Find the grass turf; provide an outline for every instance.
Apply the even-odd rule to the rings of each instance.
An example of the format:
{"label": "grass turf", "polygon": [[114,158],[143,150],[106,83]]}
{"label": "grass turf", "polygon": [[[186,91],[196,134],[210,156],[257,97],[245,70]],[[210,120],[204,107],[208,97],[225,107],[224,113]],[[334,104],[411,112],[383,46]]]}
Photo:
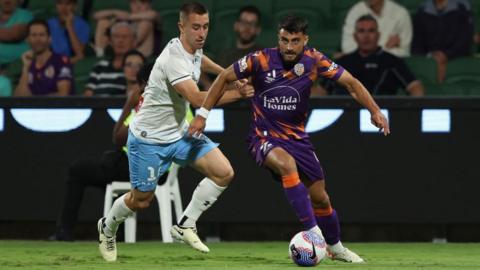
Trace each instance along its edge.
{"label": "grass turf", "polygon": [[[288,259],[287,243],[281,242],[242,242],[210,243],[211,252],[207,254],[201,254],[182,244],[164,244],[157,242],[141,242],[134,244],[118,243],[118,261],[114,263],[105,263],[100,256],[95,242],[75,242],[71,243],[34,241],[0,241],[0,269],[106,269],[110,270],[119,269],[138,269],[142,270],[153,269],[206,269],[210,270],[219,269],[238,269],[246,270],[269,269],[299,269]],[[480,269],[480,244],[437,244],[415,243],[402,244],[394,243],[353,243],[346,245],[361,255],[368,263],[360,265],[354,265],[328,260],[322,262],[315,268],[322,269],[372,269],[393,270],[420,269],[424,270],[437,269]]]}

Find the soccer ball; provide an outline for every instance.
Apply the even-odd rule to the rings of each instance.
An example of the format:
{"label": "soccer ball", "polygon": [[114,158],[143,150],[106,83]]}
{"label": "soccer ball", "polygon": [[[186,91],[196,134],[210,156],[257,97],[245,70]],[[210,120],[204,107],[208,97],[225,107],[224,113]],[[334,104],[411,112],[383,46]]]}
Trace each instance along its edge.
{"label": "soccer ball", "polygon": [[289,246],[289,254],[294,263],[300,266],[314,266],[318,264],[326,255],[326,245],[324,239],[315,233],[310,231],[303,231],[296,234],[291,240]]}

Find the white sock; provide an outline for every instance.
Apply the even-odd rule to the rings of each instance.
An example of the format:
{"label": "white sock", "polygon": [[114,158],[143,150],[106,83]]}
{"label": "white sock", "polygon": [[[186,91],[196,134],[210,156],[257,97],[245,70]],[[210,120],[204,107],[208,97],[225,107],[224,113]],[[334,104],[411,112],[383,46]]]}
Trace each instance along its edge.
{"label": "white sock", "polygon": [[345,248],[342,244],[340,240],[339,242],[333,245],[329,245],[328,248],[329,251],[334,254],[340,253],[344,251],[345,249]]}
{"label": "white sock", "polygon": [[104,230],[105,236],[110,237],[115,236],[119,225],[128,217],[134,213],[125,203],[125,199],[126,193],[120,197],[116,199],[112,207],[108,213],[106,217]]}
{"label": "white sock", "polygon": [[204,178],[197,186],[193,194],[190,202],[183,214],[179,220],[178,225],[184,227],[196,227],[196,222],[202,213],[208,209],[217,199],[220,195],[227,187],[221,187],[216,184],[209,178]]}
{"label": "white sock", "polygon": [[324,238],[322,232],[318,225],[315,226],[308,230],[315,233],[321,237],[323,240]]}

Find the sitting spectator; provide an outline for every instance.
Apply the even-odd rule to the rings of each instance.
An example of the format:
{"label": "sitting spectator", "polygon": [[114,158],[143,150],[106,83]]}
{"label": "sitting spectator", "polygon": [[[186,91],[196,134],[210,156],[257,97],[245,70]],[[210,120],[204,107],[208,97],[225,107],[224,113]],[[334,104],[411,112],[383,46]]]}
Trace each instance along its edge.
{"label": "sitting spectator", "polygon": [[124,73],[122,71],[123,60],[126,53],[134,48],[135,36],[133,27],[129,24],[125,22],[116,22],[111,28],[109,32],[109,37],[114,56],[109,60],[100,60],[93,68],[90,74],[88,82],[84,93],[86,96],[101,95],[126,95],[126,86]]}
{"label": "sitting spectator", "polygon": [[18,5],[18,0],[0,0],[0,65],[7,64],[19,59],[24,52],[28,50],[28,44],[24,41],[27,31],[27,25],[33,18],[31,12],[17,7]]}
{"label": "sitting spectator", "polygon": [[[398,88],[402,88],[408,92],[411,96],[422,96],[424,93],[423,85],[415,78],[402,59],[391,54],[383,50],[378,44],[380,34],[378,30],[378,24],[374,17],[370,15],[364,15],[357,20],[355,28],[354,38],[359,48],[354,52],[346,55],[337,60],[337,63],[347,69],[354,77],[358,78],[372,95],[396,95]],[[326,81],[327,89],[335,94],[348,94],[348,91],[342,88],[332,81]]]}
{"label": "sitting spectator", "polygon": [[[128,161],[126,153],[122,148],[126,144],[126,140],[128,132],[129,116],[132,110],[138,102],[148,79],[152,66],[145,67],[139,72],[138,68],[143,67],[145,62],[143,57],[140,52],[132,51],[125,56],[125,63],[124,72],[132,87],[128,94],[126,102],[123,108],[122,113],[113,130],[113,141],[116,146],[116,150],[103,152],[102,158],[86,158],[78,160],[70,166],[68,178],[66,184],[65,196],[61,213],[57,222],[57,227],[55,232],[48,240],[67,241],[72,241],[74,237],[73,232],[78,216],[85,189],[90,186],[99,188],[103,190],[107,184],[113,181],[129,181],[129,172]],[[168,173],[159,182],[165,181]]]}
{"label": "sitting spectator", "polygon": [[90,28],[87,22],[79,16],[75,15],[76,4],[77,0],[56,0],[56,9],[58,16],[48,20],[48,24],[50,29],[52,40],[52,49],[55,53],[65,55],[71,58],[71,62],[74,63],[83,58],[85,46],[88,42],[90,33]]}
{"label": "sitting spectator", "polygon": [[378,21],[380,36],[378,45],[388,52],[399,57],[405,57],[410,55],[410,49],[412,38],[412,25],[410,16],[407,10],[403,7],[391,0],[366,0],[360,1],[351,8],[346,16],[345,23],[343,27],[342,40],[341,44],[343,53],[350,53],[358,47],[353,38],[353,34],[355,29],[355,24],[358,18],[366,14],[370,14]]}
{"label": "sitting spectator", "polygon": [[137,75],[139,71],[144,65],[146,63],[146,59],[140,51],[134,50],[128,52],[125,56],[123,65],[123,69],[126,81],[127,96],[131,94],[128,92],[139,92],[141,87],[137,78]]}
{"label": "sitting spectator", "polygon": [[414,17],[414,37],[412,45],[412,54],[421,55],[430,55],[437,63],[437,78],[438,82],[443,82],[445,78],[448,61],[457,57],[470,55],[471,51],[473,31],[473,20],[469,2],[466,0],[427,0],[419,9]]}
{"label": "sitting spectator", "polygon": [[135,48],[141,52],[146,57],[150,57],[154,51],[155,37],[154,33],[159,17],[158,13],[152,9],[151,2],[153,0],[129,0],[130,4],[130,13],[125,11],[112,9],[113,10],[105,10],[99,11],[94,14],[94,18],[97,22],[97,25],[95,35],[95,49],[97,53],[97,56],[103,56],[104,51],[108,44],[108,39],[105,34],[112,24],[118,21],[132,21],[136,35],[135,44]]}
{"label": "sitting spectator", "polygon": [[0,97],[2,97],[11,96],[12,92],[12,90],[11,83],[9,78],[5,76],[0,73]]}
{"label": "sitting spectator", "polygon": [[239,10],[237,19],[233,27],[236,34],[236,47],[226,49],[219,55],[217,63],[222,67],[226,68],[239,59],[250,52],[260,50],[260,46],[256,44],[256,37],[260,34],[261,30],[260,21],[261,23],[261,12],[254,6],[245,6]]}
{"label": "sitting spectator", "polygon": [[23,65],[22,72],[19,82],[14,94],[16,96],[46,95],[55,96],[66,96],[73,93],[73,87],[72,68],[68,57],[56,54],[50,50],[51,40],[48,25],[46,21],[42,20],[35,20],[30,22],[27,28],[27,41],[32,50],[25,52],[22,56]]}

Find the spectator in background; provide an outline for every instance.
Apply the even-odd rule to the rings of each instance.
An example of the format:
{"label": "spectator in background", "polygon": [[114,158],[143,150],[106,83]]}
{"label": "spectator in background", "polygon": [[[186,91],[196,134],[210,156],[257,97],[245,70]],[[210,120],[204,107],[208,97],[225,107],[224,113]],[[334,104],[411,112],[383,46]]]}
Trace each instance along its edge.
{"label": "spectator in background", "polygon": [[[357,50],[338,59],[337,63],[347,69],[355,77],[362,82],[372,95],[396,95],[398,88],[402,88],[412,96],[423,96],[424,92],[422,83],[416,79],[402,59],[383,50],[378,44],[380,36],[377,22],[373,16],[369,15],[364,15],[357,19],[355,26],[354,40],[356,41],[358,49]],[[335,87],[337,84],[329,80],[326,83],[326,89],[334,94],[350,94],[347,90],[340,87]]]}
{"label": "spectator in background", "polygon": [[144,66],[146,62],[146,58],[144,57],[142,53],[136,50],[130,50],[125,56],[123,64],[123,71],[126,81],[126,89],[127,95],[130,95],[130,92],[139,92],[141,87],[141,86],[138,80],[137,75],[140,69]]}
{"label": "spectator in background", "polygon": [[412,38],[412,25],[410,16],[407,10],[403,7],[391,0],[366,0],[360,1],[351,8],[346,17],[343,29],[341,45],[343,53],[350,53],[356,49],[357,45],[353,37],[356,22],[358,18],[366,14],[372,15],[378,21],[380,35],[379,44],[384,50],[399,57],[406,57],[410,55],[410,49]]}
{"label": "spectator in background", "polygon": [[124,74],[122,68],[124,58],[127,52],[134,49],[135,39],[135,34],[134,29],[128,22],[116,22],[111,28],[108,35],[113,51],[113,57],[108,60],[104,59],[99,61],[93,68],[90,74],[85,90],[84,95],[88,96],[99,95],[126,95],[126,83]]}
{"label": "spectator in background", "polygon": [[83,58],[85,46],[88,42],[90,33],[90,28],[87,22],[79,16],[75,15],[76,4],[77,0],[55,0],[56,6],[57,16],[48,20],[48,23],[52,39],[52,49],[55,53],[64,55],[70,57],[71,62],[74,63]]}
{"label": "spectator in background", "polygon": [[254,6],[245,6],[239,10],[238,16],[233,28],[236,34],[236,43],[235,47],[226,49],[219,55],[217,63],[221,66],[225,68],[231,65],[231,64],[250,52],[260,50],[260,46],[256,44],[256,37],[261,33],[261,12]]}
{"label": "spectator in background", "polygon": [[[99,11],[94,14],[94,18],[97,22],[97,25],[95,35],[95,49],[98,56],[103,56],[104,51],[108,44],[108,38],[105,34],[107,29],[111,27],[114,22],[121,21],[131,21],[136,33],[135,44],[135,48],[141,52],[146,57],[150,57],[154,51],[155,39],[155,30],[159,17],[158,13],[152,8],[151,3],[152,0],[128,0],[130,3],[130,13],[125,11],[112,9]],[[126,0],[118,0],[122,2]]]}
{"label": "spectator in background", "polygon": [[[57,241],[74,241],[74,236],[73,231],[77,222],[78,214],[86,187],[95,187],[104,190],[106,185],[114,181],[129,181],[129,174],[128,159],[124,148],[128,134],[128,127],[132,110],[138,103],[140,97],[147,82],[152,66],[144,67],[145,64],[143,55],[137,51],[132,51],[126,54],[124,61],[125,65],[123,71],[132,88],[128,93],[126,102],[123,108],[122,113],[113,130],[113,139],[116,149],[104,152],[101,158],[85,158],[77,160],[70,166],[69,171],[62,210],[58,219],[55,233],[48,240]],[[168,174],[166,174],[159,182],[165,181]]]}
{"label": "spectator in background", "polygon": [[21,76],[17,87],[14,94],[16,96],[47,95],[54,96],[65,96],[73,94],[73,86],[72,67],[68,57],[56,54],[50,49],[51,41],[48,25],[46,21],[37,19],[30,22],[27,27],[27,41],[32,50],[25,52],[22,56],[23,66]]}
{"label": "spectator in background", "polygon": [[438,82],[443,82],[445,78],[448,61],[457,57],[470,55],[471,51],[473,31],[473,20],[470,5],[467,0],[428,0],[420,7],[414,17],[414,37],[412,45],[412,54],[431,56],[437,63],[437,78]]}
{"label": "spectator in background", "polygon": [[18,0],[0,0],[0,65],[8,64],[20,58],[23,53],[28,50],[28,45],[24,40],[27,33],[27,25],[33,18],[32,13],[24,9],[18,8]]}

